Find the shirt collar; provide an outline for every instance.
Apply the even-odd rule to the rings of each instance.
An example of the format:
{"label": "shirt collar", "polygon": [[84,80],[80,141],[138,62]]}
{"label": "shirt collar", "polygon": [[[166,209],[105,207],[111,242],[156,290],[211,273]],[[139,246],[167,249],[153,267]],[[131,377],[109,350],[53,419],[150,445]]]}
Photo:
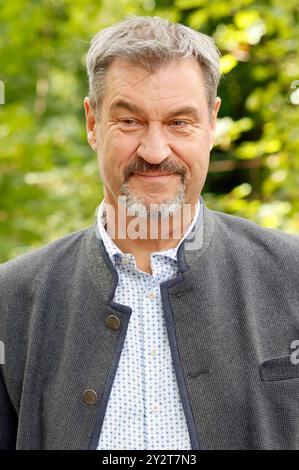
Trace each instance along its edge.
{"label": "shirt collar", "polygon": [[[105,204],[105,200],[103,199],[98,207],[96,212],[97,216],[97,228],[105,246],[107,252],[112,260],[114,261],[117,256],[122,257],[124,254],[117,246],[111,238],[105,229],[106,219]],[[175,247],[160,251],[152,253],[152,255],[155,254],[168,257],[176,261],[177,261],[177,252],[181,244],[187,237],[194,227],[195,224],[199,217],[202,210],[203,210],[202,205],[201,198],[199,198],[196,208],[195,214],[193,218],[191,223],[187,227],[183,237],[178,241],[178,245]]]}

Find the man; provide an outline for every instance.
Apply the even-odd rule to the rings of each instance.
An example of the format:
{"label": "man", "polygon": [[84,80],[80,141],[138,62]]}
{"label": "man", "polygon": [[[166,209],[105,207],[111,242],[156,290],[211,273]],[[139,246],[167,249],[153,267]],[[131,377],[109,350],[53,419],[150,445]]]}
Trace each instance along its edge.
{"label": "man", "polygon": [[0,377],[0,448],[35,449],[299,449],[299,371],[296,347],[299,337],[299,304],[298,283],[299,241],[297,237],[262,228],[251,222],[208,209],[200,196],[207,174],[220,100],[216,95],[219,78],[219,53],[211,38],[179,24],[174,24],[157,17],[132,17],[97,34],[93,39],[87,58],[90,92],[84,101],[88,141],[97,156],[104,187],[104,198],[97,212],[97,220],[93,226],[70,234],[46,246],[3,264],[0,269],[1,309],[0,338],[5,346],[5,358]]}

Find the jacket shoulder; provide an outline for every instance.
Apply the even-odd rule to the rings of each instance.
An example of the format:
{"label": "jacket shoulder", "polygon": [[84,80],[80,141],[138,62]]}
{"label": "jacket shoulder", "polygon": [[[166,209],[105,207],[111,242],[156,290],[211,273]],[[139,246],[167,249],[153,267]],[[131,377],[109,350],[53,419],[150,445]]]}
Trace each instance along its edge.
{"label": "jacket shoulder", "polygon": [[279,256],[283,258],[291,256],[296,258],[298,261],[299,253],[299,236],[294,234],[283,232],[277,229],[265,228],[252,221],[236,216],[216,211],[212,211],[219,231],[219,237],[222,234],[223,239],[232,244],[239,247],[242,250],[247,250],[250,246],[251,250],[264,251],[275,256]]}
{"label": "jacket shoulder", "polygon": [[28,252],[3,263],[0,266],[0,283],[2,296],[7,287],[10,291],[14,287],[21,287],[27,280],[34,284],[35,277],[37,280],[41,272],[50,268],[58,263],[64,262],[68,259],[73,257],[80,252],[82,244],[87,233],[92,230],[92,226],[84,229],[77,230],[55,240],[40,248],[32,250]]}

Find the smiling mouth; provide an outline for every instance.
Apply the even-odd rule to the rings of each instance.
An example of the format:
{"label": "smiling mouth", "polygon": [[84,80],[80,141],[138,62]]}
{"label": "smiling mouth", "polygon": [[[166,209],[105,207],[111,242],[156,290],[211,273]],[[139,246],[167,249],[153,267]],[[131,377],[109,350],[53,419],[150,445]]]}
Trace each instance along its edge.
{"label": "smiling mouth", "polygon": [[155,182],[167,180],[169,177],[175,175],[175,173],[159,173],[155,172],[157,173],[148,173],[144,174],[138,173],[134,173],[133,176],[136,176],[143,179],[147,181],[157,181]]}

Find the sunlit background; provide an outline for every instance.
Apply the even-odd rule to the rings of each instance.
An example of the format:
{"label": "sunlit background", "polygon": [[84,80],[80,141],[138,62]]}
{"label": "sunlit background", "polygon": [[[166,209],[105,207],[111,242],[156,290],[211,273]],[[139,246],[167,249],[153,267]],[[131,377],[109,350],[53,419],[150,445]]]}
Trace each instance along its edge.
{"label": "sunlit background", "polygon": [[146,15],[158,15],[172,21],[181,22],[213,37],[222,54],[221,65],[223,77],[217,94],[223,99],[218,121],[217,140],[211,154],[210,170],[203,194],[207,207],[250,219],[263,226],[299,235],[299,0],[176,0],[102,0],[35,0],[0,1],[0,222],[0,262],[4,261],[46,244],[55,239],[95,223],[95,210],[104,196],[96,159],[86,140],[83,100],[88,92],[88,82],[85,68],[85,58],[91,37],[101,29],[115,23],[129,14]]}

